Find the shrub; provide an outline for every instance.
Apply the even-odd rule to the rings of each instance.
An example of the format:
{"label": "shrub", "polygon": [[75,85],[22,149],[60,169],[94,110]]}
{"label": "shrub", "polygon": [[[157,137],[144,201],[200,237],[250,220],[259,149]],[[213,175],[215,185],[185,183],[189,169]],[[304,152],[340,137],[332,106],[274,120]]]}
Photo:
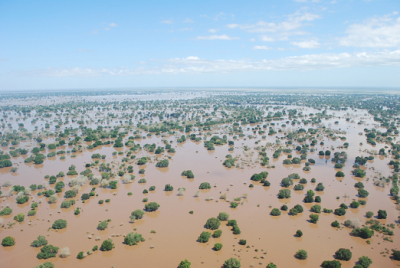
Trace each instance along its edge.
{"label": "shrub", "polygon": [[100,230],[104,230],[108,228],[108,223],[107,221],[103,221],[99,223],[97,229]]}
{"label": "shrub", "polygon": [[71,206],[71,202],[68,200],[64,201],[61,203],[61,208],[69,208]]}
{"label": "shrub", "polygon": [[281,215],[281,211],[277,208],[273,208],[270,214],[273,216],[280,216]]}
{"label": "shrub", "polygon": [[65,258],[69,256],[70,256],[70,249],[67,247],[62,248],[60,250],[60,254],[58,255],[62,258]]}
{"label": "shrub", "polygon": [[324,187],[325,188],[322,183],[318,183],[317,187],[314,189],[317,191],[324,191]]}
{"label": "shrub", "polygon": [[83,195],[82,193],[81,200],[84,201],[90,199],[90,194],[84,193]]}
{"label": "shrub", "polygon": [[361,257],[360,257],[358,262],[363,268],[367,268],[372,264],[372,260],[369,257],[363,256]]}
{"label": "shrub", "polygon": [[36,210],[30,210],[27,215],[30,216],[35,216],[36,214]]}
{"label": "shrub", "polygon": [[210,183],[206,182],[204,182],[200,184],[199,189],[211,189],[211,187]]}
{"label": "shrub", "polygon": [[295,257],[302,260],[307,259],[308,255],[306,251],[301,249],[302,250],[298,250],[295,255]]}
{"label": "shrub", "polygon": [[134,211],[131,213],[131,218],[134,217],[134,219],[141,219],[143,217],[144,213],[142,210],[139,209]]}
{"label": "shrub", "polygon": [[83,259],[85,257],[83,252],[82,251],[78,253],[77,258],[78,259]]}
{"label": "shrub", "polygon": [[21,213],[17,214],[15,217],[14,215],[14,220],[18,221],[16,222],[20,222],[24,221],[25,216],[24,213]]}
{"label": "shrub", "polygon": [[288,209],[287,205],[282,205],[280,209],[283,211],[287,211]]}
{"label": "shrub", "polygon": [[165,189],[163,190],[168,191],[173,191],[173,187],[169,184],[166,184],[165,187]]}
{"label": "shrub", "polygon": [[229,214],[224,212],[220,212],[218,216],[218,219],[221,221],[225,221],[229,220]]}
{"label": "shrub", "polygon": [[12,236],[8,236],[4,238],[3,238],[2,242],[2,246],[7,247],[16,245],[15,244],[15,240]]}
{"label": "shrub", "polygon": [[223,246],[221,243],[217,243],[215,244],[214,245],[214,249],[217,251],[221,250]]}
{"label": "shrub", "polygon": [[40,247],[46,245],[47,245],[48,241],[46,240],[44,236],[41,236],[39,235],[36,240],[34,240],[31,244],[32,247]]}
{"label": "shrub", "polygon": [[113,242],[112,239],[108,239],[104,241],[103,242],[101,246],[101,250],[104,251],[109,251],[113,249],[115,247]]}
{"label": "shrub", "polygon": [[208,229],[215,230],[219,228],[220,224],[220,220],[216,218],[209,218],[206,223],[206,228]]}
{"label": "shrub", "polygon": [[144,242],[145,240],[142,236],[141,234],[131,232],[126,236],[125,236],[124,240],[125,244],[130,245],[128,246],[136,245],[140,242]]}
{"label": "shrub", "polygon": [[170,162],[166,159],[165,159],[163,160],[162,160],[156,163],[156,167],[160,167],[160,168],[164,167],[168,167],[169,163]]}
{"label": "shrub", "polygon": [[392,258],[395,260],[400,260],[400,251],[393,249],[392,250]]}
{"label": "shrub", "polygon": [[178,267],[179,268],[190,268],[191,263],[186,259],[182,261],[181,261]]}
{"label": "shrub", "polygon": [[321,213],[321,206],[319,205],[315,205],[311,207],[311,211],[315,213]]}
{"label": "shrub", "polygon": [[342,216],[346,214],[346,210],[343,208],[337,208],[339,209],[335,209],[334,214],[340,216]]}
{"label": "shrub", "polygon": [[355,228],[351,233],[352,235],[360,237],[365,239],[373,237],[374,231],[369,229],[370,228],[366,226],[362,228]]}
{"label": "shrub", "polygon": [[378,219],[386,219],[387,218],[387,214],[386,210],[379,210],[378,213]]}
{"label": "shrub", "polygon": [[240,261],[235,258],[231,258],[227,260],[224,263],[223,268],[240,268],[241,266],[241,265]]}
{"label": "shrub", "polygon": [[64,197],[67,198],[72,198],[76,196],[76,192],[72,190],[69,190],[65,192]]}
{"label": "shrub", "polygon": [[117,185],[118,181],[110,181],[109,184],[110,188],[113,189],[117,189]]}
{"label": "shrub", "polygon": [[331,261],[324,261],[321,265],[321,267],[326,268],[341,268],[341,263],[338,261],[335,260]]}
{"label": "shrub", "polygon": [[55,267],[53,263],[49,262],[46,262],[37,266],[34,267],[36,268],[53,268]]}
{"label": "shrub", "polygon": [[211,235],[211,233],[204,231],[203,231],[199,237],[198,240],[201,243],[207,243]]}
{"label": "shrub", "polygon": [[296,233],[297,238],[298,237],[302,237],[303,234],[301,230],[297,230]]}
{"label": "shrub", "polygon": [[239,204],[235,202],[231,202],[230,204],[232,208],[236,208],[238,205]]}
{"label": "shrub", "polygon": [[215,238],[219,238],[222,234],[222,230],[216,230],[215,232],[214,230],[213,237]]}
{"label": "shrub", "polygon": [[368,197],[369,193],[369,192],[361,188],[361,189],[358,190],[358,193],[359,197],[365,198]]}
{"label": "shrub", "polygon": [[352,257],[352,253],[349,249],[341,248],[335,252],[335,258],[340,260],[349,261]]}
{"label": "shrub", "polygon": [[296,190],[300,191],[298,190],[304,190],[304,186],[302,184],[299,184],[295,185],[293,189]]}
{"label": "shrub", "polygon": [[360,205],[360,203],[356,201],[352,201],[352,204],[351,202],[350,207],[354,208],[358,208]]}
{"label": "shrub", "polygon": [[291,191],[288,189],[281,189],[283,190],[279,190],[278,197],[279,199],[290,198],[291,196]]}
{"label": "shrub", "polygon": [[53,229],[63,229],[67,227],[67,221],[62,219],[59,219],[55,221],[52,226]]}
{"label": "shrub", "polygon": [[151,202],[145,205],[145,210],[149,212],[152,212],[157,210],[160,206],[158,203],[155,202]]}
{"label": "shrub", "polygon": [[239,242],[240,245],[246,245],[247,241],[243,239],[240,239]]}
{"label": "shrub", "polygon": [[38,253],[37,256],[38,259],[46,259],[54,257],[56,257],[57,253],[59,248],[51,245],[46,245],[41,248],[41,252]]}
{"label": "shrub", "polygon": [[186,170],[188,171],[183,171],[181,175],[182,176],[186,176],[188,178],[194,178],[194,175],[192,171],[190,170]]}
{"label": "shrub", "polygon": [[337,227],[336,228],[340,227],[340,225],[338,221],[336,219],[335,221],[331,223],[332,228],[333,227]]}
{"label": "shrub", "polygon": [[313,223],[317,223],[319,219],[319,215],[315,214],[311,214],[310,217],[310,221]]}
{"label": "shrub", "polygon": [[273,263],[272,262],[270,263],[265,267],[268,268],[277,268],[277,266]]}
{"label": "shrub", "polygon": [[366,217],[369,218],[373,217],[374,213],[373,215],[373,212],[369,211],[366,213]]}

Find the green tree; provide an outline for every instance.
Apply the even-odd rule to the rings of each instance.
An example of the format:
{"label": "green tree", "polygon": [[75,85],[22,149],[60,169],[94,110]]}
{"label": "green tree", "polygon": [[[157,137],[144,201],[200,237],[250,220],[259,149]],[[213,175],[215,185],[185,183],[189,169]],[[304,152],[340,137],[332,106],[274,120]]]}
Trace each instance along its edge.
{"label": "green tree", "polygon": [[217,251],[221,250],[223,246],[221,243],[215,243],[214,245],[214,249]]}
{"label": "green tree", "polygon": [[97,227],[98,230],[104,230],[108,228],[108,223],[107,221],[103,221],[99,223]]}
{"label": "green tree", "polygon": [[213,237],[215,238],[219,238],[222,234],[222,230],[216,230],[215,232],[214,230]]}
{"label": "green tree", "polygon": [[326,268],[341,268],[341,263],[339,261],[335,260],[331,261],[324,261],[321,265],[321,267]]}
{"label": "green tree", "polygon": [[280,216],[281,215],[281,211],[277,208],[273,208],[270,214],[273,216]]}
{"label": "green tree", "polygon": [[306,251],[302,249],[300,250],[298,250],[295,255],[296,258],[301,259],[303,260],[308,258],[308,255]]}
{"label": "green tree", "polygon": [[126,235],[124,239],[125,244],[130,245],[128,246],[136,245],[140,242],[144,242],[145,240],[142,236],[141,234],[131,232]]}
{"label": "green tree", "polygon": [[206,182],[204,182],[200,184],[199,189],[211,189],[211,187],[210,183]]}
{"label": "green tree", "polygon": [[218,216],[218,219],[221,221],[225,221],[229,220],[229,214],[225,212],[220,212]]}
{"label": "green tree", "polygon": [[363,256],[359,258],[358,262],[363,268],[367,268],[373,263],[371,259],[370,258],[366,256]]}
{"label": "green tree", "polygon": [[151,202],[145,205],[145,210],[149,212],[152,212],[158,210],[158,208],[161,206],[157,203],[155,202]]}
{"label": "green tree", "polygon": [[298,237],[302,237],[303,235],[302,231],[301,230],[297,230],[296,233],[297,238]]}
{"label": "green tree", "polygon": [[207,243],[211,235],[211,233],[209,232],[203,231],[200,235],[198,239],[199,242],[202,243]]}
{"label": "green tree", "polygon": [[310,221],[313,223],[317,223],[319,219],[319,215],[315,214],[311,214],[310,217]]}
{"label": "green tree", "polygon": [[349,261],[352,257],[352,253],[349,249],[341,248],[335,252],[335,258],[340,260]]}
{"label": "green tree", "polygon": [[46,245],[41,248],[41,252],[38,253],[37,256],[38,259],[46,259],[54,257],[56,257],[57,253],[59,248],[51,245]]}
{"label": "green tree", "polygon": [[104,251],[109,251],[113,249],[115,247],[113,242],[112,239],[106,239],[108,240],[104,240],[101,246],[101,250]]}
{"label": "green tree", "polygon": [[36,240],[34,240],[31,244],[32,247],[40,247],[46,245],[47,245],[48,241],[46,240],[44,236],[41,236],[39,235]]}
{"label": "green tree", "polygon": [[270,263],[265,267],[268,268],[277,268],[277,266],[273,263],[272,262]]}
{"label": "green tree", "polygon": [[215,230],[219,228],[220,224],[220,220],[216,218],[212,217],[213,218],[209,218],[206,223],[206,228],[208,229]]}
{"label": "green tree", "polygon": [[387,218],[387,214],[386,210],[379,210],[378,213],[378,219],[386,219]]}
{"label": "green tree", "polygon": [[241,264],[239,260],[235,258],[231,258],[227,260],[224,263],[223,268],[240,268],[241,266]]}
{"label": "green tree", "polygon": [[59,219],[55,221],[52,226],[53,229],[63,229],[67,227],[67,221],[62,219]]}
{"label": "green tree", "polygon": [[190,268],[191,263],[186,259],[182,261],[181,261],[178,267],[179,268]]}
{"label": "green tree", "polygon": [[7,247],[16,245],[15,244],[15,240],[12,236],[8,236],[4,238],[3,238],[2,242],[2,246]]}

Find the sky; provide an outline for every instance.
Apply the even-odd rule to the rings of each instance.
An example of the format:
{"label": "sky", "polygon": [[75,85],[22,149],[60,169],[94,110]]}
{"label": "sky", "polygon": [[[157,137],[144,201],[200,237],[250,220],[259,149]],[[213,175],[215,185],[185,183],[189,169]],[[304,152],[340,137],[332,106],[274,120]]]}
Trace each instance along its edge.
{"label": "sky", "polygon": [[0,0],[0,91],[15,90],[159,87],[352,87],[400,88],[400,0],[259,0],[237,1],[233,0],[203,1],[110,1],[94,0],[76,1]]}

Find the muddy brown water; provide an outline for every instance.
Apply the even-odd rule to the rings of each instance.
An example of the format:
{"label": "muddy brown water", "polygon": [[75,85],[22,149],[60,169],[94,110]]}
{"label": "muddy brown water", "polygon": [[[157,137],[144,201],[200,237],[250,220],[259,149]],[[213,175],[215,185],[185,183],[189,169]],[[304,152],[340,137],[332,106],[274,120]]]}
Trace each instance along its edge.
{"label": "muddy brown water", "polygon": [[[398,237],[399,227],[395,227],[392,243],[383,240],[383,235],[376,232],[368,245],[364,239],[350,236],[350,229],[343,227],[338,229],[330,226],[331,222],[337,220],[341,223],[349,219],[358,218],[363,224],[366,220],[365,213],[370,210],[375,213],[380,209],[388,210],[388,218],[381,223],[394,223],[399,214],[389,196],[389,185],[383,188],[375,187],[372,180],[374,171],[388,177],[391,173],[389,166],[390,157],[377,157],[366,165],[367,177],[362,179],[351,176],[352,163],[357,155],[368,156],[362,150],[380,150],[385,144],[367,145],[365,137],[357,135],[366,127],[372,128],[373,121],[362,125],[346,122],[344,117],[324,121],[325,125],[331,124],[330,128],[347,130],[346,141],[350,143],[349,149],[334,149],[348,152],[348,161],[342,170],[346,176],[339,179],[335,177],[336,170],[329,158],[318,156],[318,150],[326,150],[344,144],[340,139],[334,141],[324,138],[325,146],[316,146],[316,152],[308,154],[308,158],[317,160],[309,172],[303,171],[304,164],[283,166],[282,162],[286,157],[284,153],[277,159],[272,159],[273,150],[266,150],[271,162],[276,168],[266,168],[254,163],[258,154],[255,150],[252,164],[243,168],[227,168],[222,165],[226,154],[245,156],[242,147],[246,145],[253,149],[255,140],[261,140],[260,145],[276,141],[275,137],[236,140],[234,152],[228,152],[228,145],[216,146],[215,151],[207,151],[202,144],[189,141],[177,145],[174,137],[169,137],[176,149],[168,168],[156,168],[154,163],[147,162],[145,175],[138,175],[139,166],[134,165],[135,180],[129,184],[119,183],[117,190],[96,187],[97,196],[83,203],[79,199],[71,209],[60,209],[63,193],[58,194],[60,200],[55,204],[48,204],[47,199],[43,197],[36,216],[26,217],[24,222],[15,224],[11,229],[0,228],[0,238],[10,235],[16,238],[16,245],[12,247],[0,247],[0,267],[32,267],[46,261],[35,258],[40,249],[29,247],[30,243],[39,235],[44,235],[51,245],[70,248],[71,256],[64,259],[59,257],[48,259],[58,267],[157,267],[176,267],[181,260],[188,259],[194,267],[221,267],[224,261],[231,257],[240,259],[243,267],[264,267],[271,261],[279,267],[318,267],[325,260],[333,260],[335,251],[342,247],[351,249],[353,256],[351,261],[342,261],[342,267],[347,268],[353,267],[357,259],[365,254],[373,260],[372,267],[394,267],[400,264],[390,259],[388,254],[381,254],[385,249],[400,248]],[[54,175],[61,171],[66,172],[71,164],[77,165],[77,172],[84,171],[84,163],[92,163],[91,154],[98,153],[107,155],[105,162],[109,163],[114,160],[121,162],[122,156],[110,155],[116,150],[110,145],[76,154],[76,159],[67,154],[66,159],[48,159],[41,165],[25,164],[22,157],[12,160],[20,166],[16,173],[10,173],[10,168],[0,169],[0,182],[8,180],[26,187],[33,183],[42,183],[45,174]],[[315,189],[316,184],[322,182],[326,188],[323,192],[316,192],[322,199],[321,208],[337,209],[341,203],[349,204],[353,199],[357,200],[357,190],[353,186],[356,181],[363,181],[366,190],[370,192],[366,205],[355,209],[349,208],[345,216],[321,213],[317,225],[308,221],[312,204],[302,203],[306,190]],[[223,221],[220,228],[223,232],[220,238],[210,238],[208,243],[203,244],[196,241],[202,231],[210,231],[203,227],[208,218],[217,216],[220,211],[230,213],[230,219],[237,219],[241,235],[233,235],[231,229]],[[292,173],[297,173],[308,180],[304,191],[293,191],[290,199],[277,199],[277,193],[282,188],[279,184],[281,179]],[[15,197],[1,198],[0,206],[9,205],[13,210],[12,215],[3,217],[5,225],[14,221],[12,217],[21,212],[28,213],[31,204],[16,205]],[[143,198],[159,203],[161,208],[155,212],[146,212],[143,218],[130,224],[129,216],[132,211],[144,208]],[[82,260],[75,258],[80,251],[86,252],[110,237],[114,240],[115,248],[108,252],[97,251]],[[304,207],[304,212],[290,217],[286,211],[276,218],[269,215],[272,208],[278,208],[284,204],[291,208],[298,203]],[[134,246],[123,245],[123,235],[135,230],[147,240]],[[251,174],[268,171],[268,179],[271,183],[270,188],[250,181]],[[230,207],[229,202],[219,199],[221,194],[226,194],[228,199],[242,197],[245,192],[249,196],[235,209]],[[57,232],[50,227],[56,219],[67,219],[68,227]],[[147,143],[162,145],[160,137],[155,135],[147,139],[138,141],[142,146]],[[308,251],[308,260],[297,260],[294,256],[299,248]],[[201,190],[198,197],[194,197],[201,182],[209,182],[213,187],[209,190]],[[96,230],[98,223],[107,219],[112,219],[105,231]],[[190,180],[180,175],[182,171],[191,169],[196,177]],[[223,243],[222,251],[213,251],[213,243]],[[89,192],[92,186],[84,185],[78,195]],[[164,186],[168,183],[174,187],[173,192],[164,192]],[[99,205],[97,200],[110,198],[112,202]],[[154,185],[156,190],[147,194],[141,192]],[[177,196],[180,187],[187,188],[183,196]],[[75,217],[74,210],[77,206],[81,208],[81,214]],[[304,233],[301,238],[294,237],[297,229]],[[246,246],[238,245],[240,239],[248,240]],[[144,177],[148,181],[144,184],[138,184],[138,180]],[[141,150],[136,157],[148,155],[145,151]],[[67,182],[72,177],[66,176],[60,180]],[[215,199],[209,202],[205,199],[211,196]],[[34,191],[32,199],[39,200]],[[316,178],[316,183],[310,183],[311,178]],[[366,112],[358,111],[360,117]],[[250,183],[254,183],[254,188],[249,188]],[[334,124],[339,119],[340,125]],[[100,240],[94,241],[98,235]],[[149,232],[155,230],[155,235]]]}

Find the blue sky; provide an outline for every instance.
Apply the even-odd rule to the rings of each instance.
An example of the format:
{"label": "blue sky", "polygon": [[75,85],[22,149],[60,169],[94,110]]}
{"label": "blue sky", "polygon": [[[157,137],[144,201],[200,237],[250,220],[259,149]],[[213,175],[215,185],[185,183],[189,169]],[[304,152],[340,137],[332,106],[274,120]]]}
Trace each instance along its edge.
{"label": "blue sky", "polygon": [[400,87],[400,0],[327,0],[198,1],[34,1],[2,0],[0,4],[0,90],[106,88],[151,87],[381,87]]}

